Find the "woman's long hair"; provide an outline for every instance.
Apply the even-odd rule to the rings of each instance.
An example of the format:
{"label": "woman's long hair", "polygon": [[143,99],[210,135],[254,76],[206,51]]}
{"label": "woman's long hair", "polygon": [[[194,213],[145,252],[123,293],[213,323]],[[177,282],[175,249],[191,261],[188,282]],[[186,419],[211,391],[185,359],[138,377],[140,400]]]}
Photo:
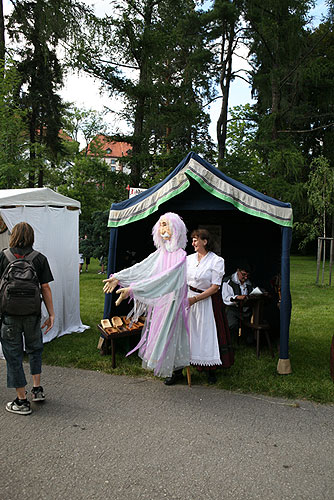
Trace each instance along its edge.
{"label": "woman's long hair", "polygon": [[13,227],[10,237],[9,242],[9,246],[12,248],[21,248],[32,247],[34,240],[34,231],[32,227],[28,223],[24,222],[20,222]]}

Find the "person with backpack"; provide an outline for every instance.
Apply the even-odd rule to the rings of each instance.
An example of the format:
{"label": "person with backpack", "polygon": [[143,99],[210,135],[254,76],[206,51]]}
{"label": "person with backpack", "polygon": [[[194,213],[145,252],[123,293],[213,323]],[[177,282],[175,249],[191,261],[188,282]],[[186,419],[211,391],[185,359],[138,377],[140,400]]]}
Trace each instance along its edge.
{"label": "person with backpack", "polygon": [[[47,258],[32,248],[34,241],[34,230],[27,222],[20,222],[13,227],[9,242],[9,248],[0,252],[0,299],[1,327],[0,336],[3,352],[7,365],[7,387],[16,389],[17,398],[6,404],[6,411],[22,415],[29,415],[32,411],[26,393],[25,387],[27,383],[22,363],[25,350],[29,357],[30,369],[33,381],[33,387],[31,391],[32,401],[36,402],[45,401],[44,389],[40,384],[43,344],[42,329],[46,328],[44,335],[52,328],[55,316],[51,290],[49,284],[53,278]],[[45,304],[49,316],[41,327],[41,297]]]}

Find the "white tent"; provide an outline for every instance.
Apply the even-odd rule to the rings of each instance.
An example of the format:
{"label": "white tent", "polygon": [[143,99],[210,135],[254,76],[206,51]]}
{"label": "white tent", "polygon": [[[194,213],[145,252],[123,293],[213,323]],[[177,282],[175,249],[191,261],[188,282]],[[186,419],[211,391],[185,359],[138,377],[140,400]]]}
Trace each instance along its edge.
{"label": "white tent", "polygon": [[[52,292],[55,314],[55,322],[53,328],[43,337],[45,343],[57,337],[74,332],[81,332],[89,328],[81,323],[80,314],[78,240],[78,233],[80,202],[57,193],[48,188],[33,188],[29,189],[20,189],[0,190],[0,214],[8,229],[0,228],[0,249],[7,247],[9,238],[8,232],[19,222],[27,222],[33,227],[35,235],[34,248],[44,254],[48,259],[54,279],[50,284]],[[48,315],[43,303],[42,310],[42,323]]]}

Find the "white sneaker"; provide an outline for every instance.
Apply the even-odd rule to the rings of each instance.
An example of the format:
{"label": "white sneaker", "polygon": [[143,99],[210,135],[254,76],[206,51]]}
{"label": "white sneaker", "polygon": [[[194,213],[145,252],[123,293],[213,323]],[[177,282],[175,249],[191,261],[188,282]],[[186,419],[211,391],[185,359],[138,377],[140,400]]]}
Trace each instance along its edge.
{"label": "white sneaker", "polygon": [[22,415],[27,415],[32,413],[32,411],[30,407],[30,402],[26,400],[21,400],[17,397],[14,401],[10,402],[7,403],[6,408],[7,411],[10,412]]}

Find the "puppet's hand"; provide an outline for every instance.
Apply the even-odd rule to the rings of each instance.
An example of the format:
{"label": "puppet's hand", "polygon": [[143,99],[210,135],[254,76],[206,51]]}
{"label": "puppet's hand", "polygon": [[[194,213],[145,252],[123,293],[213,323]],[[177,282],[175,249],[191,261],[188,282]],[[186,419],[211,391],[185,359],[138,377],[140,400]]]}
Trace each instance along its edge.
{"label": "puppet's hand", "polygon": [[113,277],[103,280],[103,283],[105,283],[103,290],[104,293],[112,293],[118,284],[118,280],[116,278]]}
{"label": "puppet's hand", "polygon": [[116,306],[120,305],[121,302],[128,297],[130,292],[130,288],[122,288],[116,291],[117,294],[120,294],[120,296],[117,300],[115,304],[116,304]]}

